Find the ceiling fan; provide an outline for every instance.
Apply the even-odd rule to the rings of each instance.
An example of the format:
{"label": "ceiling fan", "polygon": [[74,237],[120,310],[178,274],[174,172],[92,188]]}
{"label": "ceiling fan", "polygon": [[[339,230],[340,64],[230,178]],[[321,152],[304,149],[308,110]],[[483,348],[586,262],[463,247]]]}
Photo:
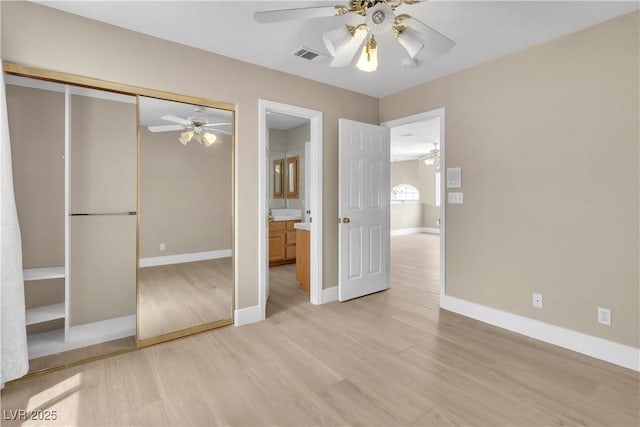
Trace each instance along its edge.
{"label": "ceiling fan", "polygon": [[269,23],[300,19],[311,19],[332,16],[341,16],[349,14],[356,14],[365,18],[365,22],[356,26],[344,25],[323,34],[324,44],[333,58],[330,65],[335,68],[348,66],[364,42],[364,47],[357,66],[360,70],[370,72],[377,68],[377,44],[375,38],[392,31],[397,40],[405,49],[412,61],[424,47],[429,59],[442,55],[450,51],[456,45],[453,41],[429,26],[407,14],[395,15],[395,9],[404,4],[410,5],[421,3],[423,0],[350,0],[347,6],[324,6],[256,12],[253,19],[259,23]]}
{"label": "ceiling fan", "polygon": [[434,148],[426,155],[420,158],[423,160],[425,164],[430,166],[432,165],[436,165],[434,166],[439,167],[440,154],[440,151],[437,143],[434,143]]}
{"label": "ceiling fan", "polygon": [[160,132],[177,131],[184,131],[178,139],[184,146],[194,138],[197,142],[206,146],[210,146],[216,142],[217,137],[214,133],[230,135],[231,132],[224,130],[214,128],[221,126],[228,126],[232,123],[209,123],[208,119],[200,115],[203,111],[200,107],[196,107],[196,116],[191,116],[186,118],[182,118],[174,115],[165,115],[160,118],[177,124],[148,126],[148,130],[154,133]]}

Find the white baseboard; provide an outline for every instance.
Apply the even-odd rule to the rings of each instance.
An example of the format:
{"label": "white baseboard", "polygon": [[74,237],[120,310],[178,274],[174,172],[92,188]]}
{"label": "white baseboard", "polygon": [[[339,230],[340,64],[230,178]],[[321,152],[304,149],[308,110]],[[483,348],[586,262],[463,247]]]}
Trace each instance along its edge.
{"label": "white baseboard", "polygon": [[234,313],[234,326],[241,326],[265,320],[261,312],[259,305],[253,306],[241,309],[236,309]]}
{"label": "white baseboard", "polygon": [[392,237],[396,236],[423,233],[440,234],[440,228],[422,227],[417,227],[415,228],[411,228],[391,230],[391,235]]}
{"label": "white baseboard", "polygon": [[438,228],[426,227],[422,227],[421,229],[423,233],[438,234],[440,234],[440,229]]}
{"label": "white baseboard", "polygon": [[211,251],[191,253],[171,255],[155,257],[141,258],[140,261],[140,267],[147,267],[191,262],[215,259],[232,257],[232,249],[230,249]]}
{"label": "white baseboard", "polygon": [[505,329],[561,347],[640,372],[640,349],[628,346],[532,319],[446,295],[441,298],[440,307],[447,310]]}
{"label": "white baseboard", "polygon": [[323,289],[322,292],[322,299],[321,304],[329,303],[330,302],[337,301],[338,299],[338,286],[334,286],[332,287]]}

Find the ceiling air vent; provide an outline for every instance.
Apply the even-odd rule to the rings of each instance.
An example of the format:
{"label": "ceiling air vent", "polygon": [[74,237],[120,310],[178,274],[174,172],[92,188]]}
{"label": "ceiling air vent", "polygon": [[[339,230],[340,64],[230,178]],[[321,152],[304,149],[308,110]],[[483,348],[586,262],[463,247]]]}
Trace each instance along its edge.
{"label": "ceiling air vent", "polygon": [[305,47],[301,47],[294,50],[291,55],[295,56],[314,62],[320,62],[327,58],[327,56],[323,54]]}

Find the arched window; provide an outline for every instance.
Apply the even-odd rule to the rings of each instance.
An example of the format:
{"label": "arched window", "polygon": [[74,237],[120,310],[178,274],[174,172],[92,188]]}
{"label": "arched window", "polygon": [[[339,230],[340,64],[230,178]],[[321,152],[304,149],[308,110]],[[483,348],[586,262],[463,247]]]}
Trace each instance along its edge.
{"label": "arched window", "polygon": [[395,186],[394,186],[391,192],[391,202],[396,203],[415,202],[419,202],[419,193],[417,189],[413,186],[409,184],[400,184]]}

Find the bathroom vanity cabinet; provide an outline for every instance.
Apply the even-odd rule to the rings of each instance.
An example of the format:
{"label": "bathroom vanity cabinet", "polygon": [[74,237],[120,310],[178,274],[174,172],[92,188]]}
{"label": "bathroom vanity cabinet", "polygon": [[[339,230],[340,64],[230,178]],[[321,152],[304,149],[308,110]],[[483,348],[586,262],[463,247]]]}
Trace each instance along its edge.
{"label": "bathroom vanity cabinet", "polygon": [[269,223],[269,266],[287,264],[296,262],[296,231],[293,226],[301,220],[287,220],[285,221],[274,221]]}
{"label": "bathroom vanity cabinet", "polygon": [[310,231],[306,229],[296,229],[297,240],[296,251],[296,278],[300,285],[300,289],[308,293],[310,292]]}

